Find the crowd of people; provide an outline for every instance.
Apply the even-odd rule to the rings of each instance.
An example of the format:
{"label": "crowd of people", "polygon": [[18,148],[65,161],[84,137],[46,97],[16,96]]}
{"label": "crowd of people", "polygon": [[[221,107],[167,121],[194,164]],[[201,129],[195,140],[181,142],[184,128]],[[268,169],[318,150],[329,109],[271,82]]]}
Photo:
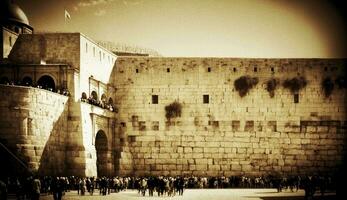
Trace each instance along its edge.
{"label": "crowd of people", "polygon": [[97,100],[92,97],[86,98],[82,97],[81,100],[83,102],[85,102],[95,106],[97,106],[104,109],[110,110],[112,112],[117,112],[117,111],[113,105],[109,103],[108,103],[105,101],[101,101]]}
{"label": "crowd of people", "polygon": [[56,89],[51,87],[41,85],[37,84],[39,85],[34,85],[30,83],[25,83],[19,82],[21,81],[14,83],[16,82],[11,81],[9,82],[0,82],[0,84],[7,85],[20,86],[33,87],[41,89],[43,89],[60,94],[66,96],[70,96],[70,91],[69,93],[68,89],[64,88],[60,89]]}
{"label": "crowd of people", "polygon": [[[117,193],[129,189],[136,189],[140,195],[145,196],[148,191],[148,196],[154,196],[155,192],[159,196],[168,196],[183,195],[184,188],[276,188],[278,193],[287,190],[294,192],[304,188],[306,200],[314,195],[317,190],[323,195],[328,191],[336,191],[336,182],[331,176],[270,176],[249,177],[245,176],[217,177],[206,177],[188,176],[184,177],[180,176],[175,177],[167,176],[126,177],[86,177],[84,178],[72,176],[68,177],[54,177],[48,176],[40,177],[36,176],[22,177],[11,177],[4,180],[0,181],[1,188],[6,187],[6,191],[10,193],[15,193],[18,199],[39,199],[41,193],[49,194],[53,195],[54,200],[61,200],[64,193],[72,190],[77,191],[77,195],[94,195],[97,189],[99,195],[107,195],[114,192]],[[3,193],[4,189],[0,189],[0,200]]]}

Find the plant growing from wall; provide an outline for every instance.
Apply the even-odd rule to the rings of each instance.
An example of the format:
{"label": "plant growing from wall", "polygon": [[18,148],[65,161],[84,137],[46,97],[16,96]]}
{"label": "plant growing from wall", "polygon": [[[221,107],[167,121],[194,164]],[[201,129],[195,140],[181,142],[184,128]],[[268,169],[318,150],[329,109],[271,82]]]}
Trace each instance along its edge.
{"label": "plant growing from wall", "polygon": [[347,82],[346,77],[340,76],[335,80],[335,81],[339,88],[340,89],[344,88],[345,90],[347,87]]}
{"label": "plant growing from wall", "polygon": [[242,76],[234,81],[234,85],[235,89],[239,92],[240,97],[244,97],[249,91],[251,89],[256,85],[259,81],[257,77],[243,76]]}
{"label": "plant growing from wall", "polygon": [[334,88],[334,84],[332,80],[330,80],[332,79],[328,77],[326,78],[322,81],[322,88],[324,92],[325,97],[329,97],[331,95]]}
{"label": "plant growing from wall", "polygon": [[266,89],[269,93],[270,97],[272,98],[274,97],[276,88],[279,82],[279,80],[274,78],[269,79],[266,83]]}
{"label": "plant growing from wall", "polygon": [[165,116],[169,122],[172,118],[180,117],[181,116],[182,108],[182,104],[176,101],[172,103],[166,106],[165,105],[165,109],[166,113]]}
{"label": "plant growing from wall", "polygon": [[299,76],[301,77],[295,77],[291,79],[286,79],[283,83],[283,87],[289,89],[293,94],[296,93],[303,88],[306,87],[307,83],[307,81],[305,77]]}

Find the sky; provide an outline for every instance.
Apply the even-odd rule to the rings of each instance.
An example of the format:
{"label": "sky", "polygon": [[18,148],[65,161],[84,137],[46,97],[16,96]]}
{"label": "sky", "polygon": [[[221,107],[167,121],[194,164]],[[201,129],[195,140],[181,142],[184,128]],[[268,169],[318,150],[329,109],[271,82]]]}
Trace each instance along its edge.
{"label": "sky", "polygon": [[[243,57],[266,58],[347,58],[347,29],[342,11],[346,8],[341,4],[326,0],[14,0],[24,11],[35,31],[62,32],[80,32],[95,40],[109,41],[128,44],[156,50],[163,56],[192,57]],[[64,9],[70,14],[71,19],[65,20]]]}

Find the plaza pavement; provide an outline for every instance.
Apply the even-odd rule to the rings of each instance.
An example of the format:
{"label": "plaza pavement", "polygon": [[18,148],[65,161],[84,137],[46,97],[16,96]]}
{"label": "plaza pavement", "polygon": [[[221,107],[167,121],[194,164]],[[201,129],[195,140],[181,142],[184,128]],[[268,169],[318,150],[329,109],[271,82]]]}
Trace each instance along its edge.
{"label": "plaza pavement", "polygon": [[[161,200],[165,199],[172,200],[232,200],[304,200],[304,191],[300,190],[297,192],[284,191],[280,193],[277,193],[276,189],[186,189],[183,196],[179,196],[169,197],[166,196],[162,197],[158,197],[155,192],[155,197],[149,197],[147,192],[145,197],[139,195],[136,190],[130,190],[124,191],[117,193],[112,193],[106,196],[100,196],[98,191],[91,197],[88,193],[84,196],[78,196],[76,191],[66,193],[63,199],[66,200],[118,200],[136,199],[139,200]],[[320,194],[316,194],[315,200],[333,200],[337,199],[335,195],[329,192],[324,198],[320,197]],[[53,200],[52,195],[44,195],[39,199],[44,200]]]}

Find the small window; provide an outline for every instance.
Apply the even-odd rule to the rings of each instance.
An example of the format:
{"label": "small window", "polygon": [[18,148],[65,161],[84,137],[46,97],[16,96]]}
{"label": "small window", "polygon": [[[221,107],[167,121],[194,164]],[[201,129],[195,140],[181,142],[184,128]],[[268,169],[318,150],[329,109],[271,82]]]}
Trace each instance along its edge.
{"label": "small window", "polygon": [[11,48],[12,46],[12,37],[10,35],[9,40],[9,44]]}
{"label": "small window", "polygon": [[294,103],[299,103],[299,94],[294,94]]}
{"label": "small window", "polygon": [[139,121],[139,130],[141,131],[145,131],[146,129],[146,121]]}
{"label": "small window", "polygon": [[131,144],[132,143],[136,142],[136,136],[128,136],[128,140]]}
{"label": "small window", "polygon": [[139,69],[136,69],[136,73],[139,73]]}
{"label": "small window", "polygon": [[254,72],[257,72],[257,67],[254,67]]}
{"label": "small window", "polygon": [[158,104],[158,95],[152,95],[152,104]]}
{"label": "small window", "polygon": [[271,72],[274,72],[274,68],[272,66],[271,68]]}
{"label": "small window", "polygon": [[232,131],[239,131],[240,125],[240,121],[233,120],[232,123]]}
{"label": "small window", "polygon": [[124,122],[122,122],[120,123],[122,127],[126,127],[126,123]]}
{"label": "small window", "polygon": [[203,95],[203,103],[205,104],[209,104],[209,95]]}
{"label": "small window", "polygon": [[167,68],[167,72],[169,73],[170,72],[170,68]]}
{"label": "small window", "polygon": [[234,72],[238,71],[237,70],[234,66],[233,71]]}
{"label": "small window", "polygon": [[88,50],[88,43],[86,43],[85,46],[85,51],[87,54]]}
{"label": "small window", "polygon": [[208,72],[211,72],[211,67],[208,67]]}
{"label": "small window", "polygon": [[245,128],[244,126],[244,131],[254,131],[254,121],[246,121]]}

